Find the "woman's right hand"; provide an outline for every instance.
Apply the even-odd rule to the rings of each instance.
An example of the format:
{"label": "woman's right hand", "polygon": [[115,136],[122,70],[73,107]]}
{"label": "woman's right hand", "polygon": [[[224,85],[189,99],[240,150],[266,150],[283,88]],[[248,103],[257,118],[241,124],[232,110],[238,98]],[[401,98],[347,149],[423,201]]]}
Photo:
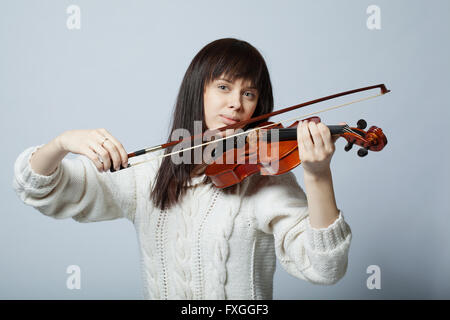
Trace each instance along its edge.
{"label": "woman's right hand", "polygon": [[106,130],[102,128],[100,129],[74,130],[70,130],[63,133],[58,137],[59,146],[65,151],[83,155],[89,158],[95,165],[100,172],[110,170],[112,161],[115,171],[119,170],[121,165],[124,169],[128,166],[128,155],[121,143]]}

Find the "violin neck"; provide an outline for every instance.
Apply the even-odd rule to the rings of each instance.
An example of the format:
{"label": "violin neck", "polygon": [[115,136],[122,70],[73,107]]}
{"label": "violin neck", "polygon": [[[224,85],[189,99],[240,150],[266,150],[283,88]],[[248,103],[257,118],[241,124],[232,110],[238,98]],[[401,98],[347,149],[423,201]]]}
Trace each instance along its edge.
{"label": "violin neck", "polygon": [[[295,140],[297,139],[297,127],[292,128],[288,128],[274,129],[265,130],[264,139],[267,141],[271,141],[271,134],[272,130],[278,131],[278,141],[282,141]],[[332,135],[336,135],[344,133],[349,131],[349,127],[346,125],[327,125]],[[222,148],[219,150],[226,151],[230,148],[236,147],[237,142],[234,136],[227,139],[222,140]],[[227,140],[231,140],[233,141],[227,144]],[[215,150],[212,155],[215,156]]]}
{"label": "violin neck", "polygon": [[[279,141],[282,141],[293,140],[297,139],[297,127],[293,128],[285,128],[277,129],[279,137]],[[345,125],[328,125],[326,126],[330,129],[331,135],[338,135],[344,133],[346,128],[349,126]],[[266,140],[270,140],[271,136],[271,130],[267,130]]]}

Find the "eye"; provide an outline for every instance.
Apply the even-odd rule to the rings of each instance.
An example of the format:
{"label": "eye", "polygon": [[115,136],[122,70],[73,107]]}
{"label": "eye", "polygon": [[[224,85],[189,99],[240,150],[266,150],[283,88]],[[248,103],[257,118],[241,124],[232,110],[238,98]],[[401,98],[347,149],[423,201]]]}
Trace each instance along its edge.
{"label": "eye", "polygon": [[247,92],[244,94],[247,94],[247,93],[251,95],[249,96],[247,95],[247,97],[255,97],[255,96],[256,95],[251,92]]}
{"label": "eye", "polygon": [[227,86],[225,85],[219,85],[218,88],[225,87],[223,88],[227,88]]}

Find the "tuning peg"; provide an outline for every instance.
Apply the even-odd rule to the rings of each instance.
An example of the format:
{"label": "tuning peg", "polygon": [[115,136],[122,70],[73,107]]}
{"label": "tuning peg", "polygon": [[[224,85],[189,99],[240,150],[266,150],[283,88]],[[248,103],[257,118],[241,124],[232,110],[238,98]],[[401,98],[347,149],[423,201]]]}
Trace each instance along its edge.
{"label": "tuning peg", "polygon": [[361,157],[365,157],[368,153],[368,149],[364,148],[360,148],[357,153],[359,157],[360,156]]}
{"label": "tuning peg", "polygon": [[357,128],[359,129],[363,129],[362,130],[366,128],[367,126],[367,122],[363,119],[359,119],[361,120],[358,120],[357,124]]}
{"label": "tuning peg", "polygon": [[349,142],[348,142],[346,146],[345,145],[344,150],[348,152],[353,146],[353,143]]}
{"label": "tuning peg", "polygon": [[367,127],[367,123],[364,119],[360,119],[357,123],[357,127],[358,129],[362,129],[362,130],[366,128]]}

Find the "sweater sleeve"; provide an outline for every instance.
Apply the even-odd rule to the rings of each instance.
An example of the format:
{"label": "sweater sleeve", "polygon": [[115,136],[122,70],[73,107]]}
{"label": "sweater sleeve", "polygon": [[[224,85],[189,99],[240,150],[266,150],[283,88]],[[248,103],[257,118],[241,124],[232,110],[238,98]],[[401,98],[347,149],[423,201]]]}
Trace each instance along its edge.
{"label": "sweater sleeve", "polygon": [[22,152],[17,158],[14,165],[14,175],[12,185],[16,193],[24,203],[35,208],[43,214],[56,219],[72,218],[79,222],[92,222],[124,218],[134,222],[136,206],[136,193],[135,176],[133,168],[118,171],[113,173],[109,172],[100,173],[90,159],[80,154],[76,159],[63,159],[58,167],[50,176],[40,175],[31,169],[30,160],[33,153],[43,145],[31,147]]}
{"label": "sweater sleeve", "polygon": [[275,243],[275,253],[283,268],[290,274],[296,277],[316,284],[331,285],[340,280],[346,273],[348,261],[348,255],[351,239],[351,229],[345,221],[341,210],[337,219],[327,228],[317,229],[311,226],[309,219],[306,195],[291,171],[282,175],[261,177],[255,199],[255,217],[258,230],[269,234],[273,234]]}

